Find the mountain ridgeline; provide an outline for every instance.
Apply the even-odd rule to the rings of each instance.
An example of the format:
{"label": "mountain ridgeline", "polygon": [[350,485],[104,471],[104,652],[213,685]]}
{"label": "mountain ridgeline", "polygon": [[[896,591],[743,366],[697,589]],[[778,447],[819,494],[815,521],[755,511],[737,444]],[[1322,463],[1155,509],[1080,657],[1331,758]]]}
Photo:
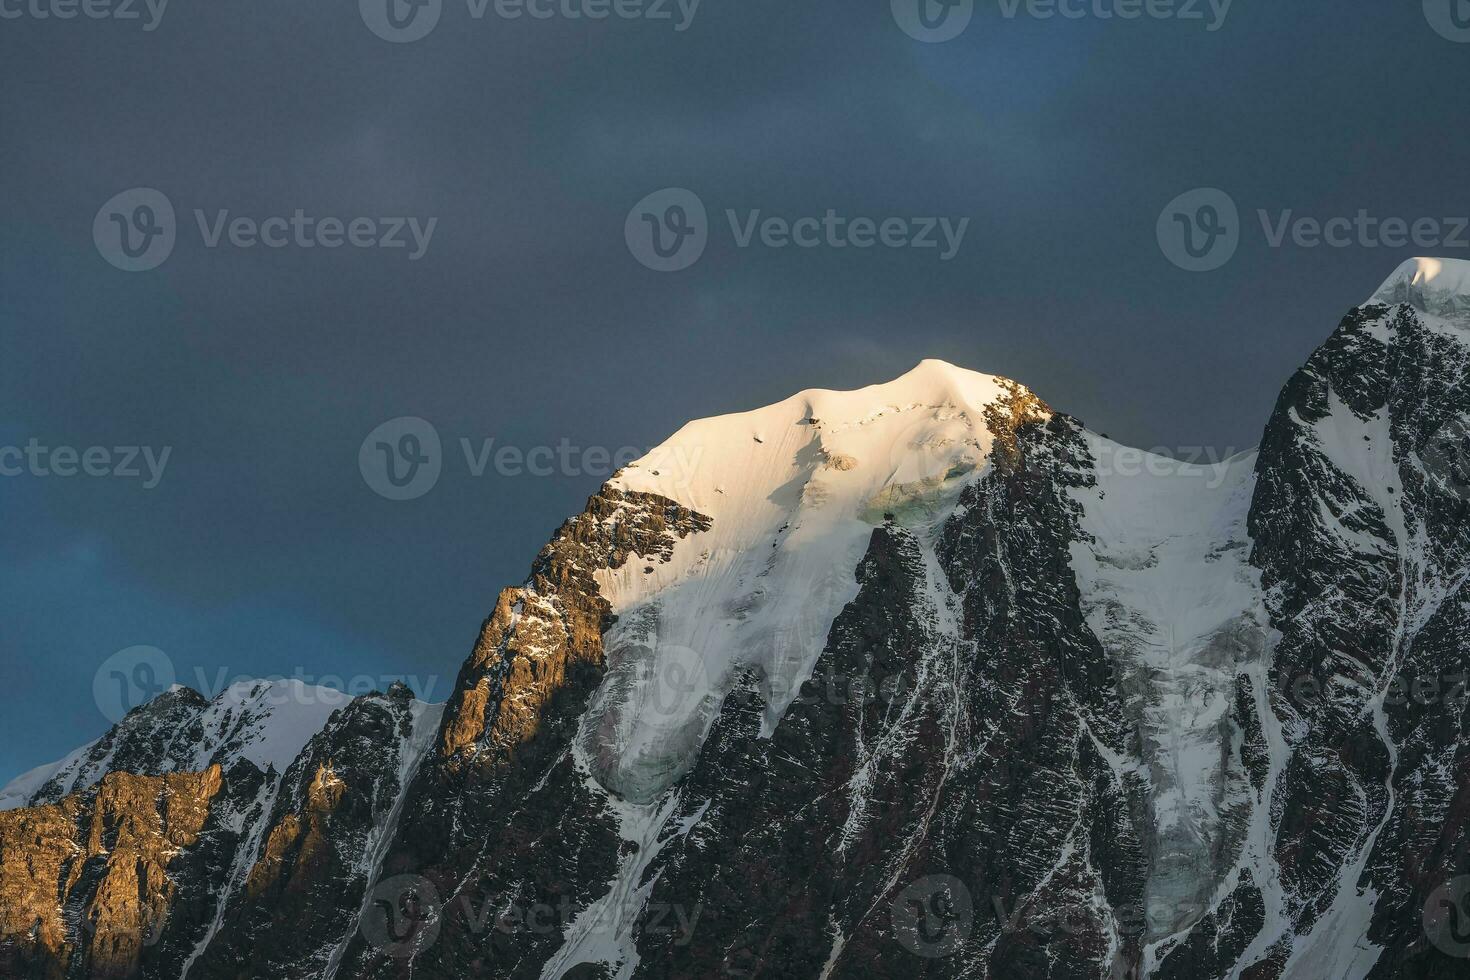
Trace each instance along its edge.
{"label": "mountain ridgeline", "polygon": [[0,792],[0,977],[42,980],[457,980],[461,978],[994,978],[998,980],[1450,980],[1470,972],[1470,262],[1406,262],[1285,384],[1258,451],[1203,465],[1120,447],[1015,383],[929,360],[895,381],[852,392],[808,391],[754,412],[693,422],[603,486],[536,557],[526,582],[501,593],[445,705],[424,705],[404,686],[328,705],[293,684],[239,684],[212,701],[179,687],[134,710],[103,738]]}

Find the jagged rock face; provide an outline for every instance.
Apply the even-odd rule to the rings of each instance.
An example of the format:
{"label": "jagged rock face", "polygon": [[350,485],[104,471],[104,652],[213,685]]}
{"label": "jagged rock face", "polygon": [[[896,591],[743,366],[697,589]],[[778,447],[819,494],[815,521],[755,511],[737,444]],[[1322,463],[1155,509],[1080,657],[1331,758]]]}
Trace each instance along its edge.
{"label": "jagged rock face", "polygon": [[111,771],[154,776],[174,772],[198,772],[215,763],[228,770],[243,760],[263,772],[273,767],[282,771],[292,762],[307,739],[320,728],[333,711],[348,704],[351,699],[339,691],[305,685],[299,681],[237,681],[210,700],[188,687],[177,686],[130,712],[103,737],[70,755],[22,802],[31,805],[56,802],[68,794],[85,791]]}
{"label": "jagged rock face", "polygon": [[608,486],[590,500],[585,511],[565,524],[537,558],[528,585],[502,593],[458,679],[439,754],[454,768],[487,752],[499,760],[536,734],[546,702],[568,683],[569,675],[584,666],[601,669],[603,635],[610,609],[592,577],[596,569],[621,567],[635,554],[649,561],[668,561],[674,539],[708,528],[709,519],[672,501],[646,494],[624,493]]}
{"label": "jagged rock face", "polygon": [[[1463,977],[1466,961],[1431,942],[1423,917],[1440,889],[1470,871],[1467,838],[1466,702],[1460,682],[1466,670],[1466,573],[1470,560],[1470,523],[1463,477],[1431,463],[1447,432],[1470,413],[1470,350],[1464,329],[1444,316],[1459,307],[1439,296],[1431,306],[1374,304],[1355,310],[1284,389],[1261,448],[1250,515],[1251,563],[1260,569],[1270,626],[1279,634],[1271,649],[1267,707],[1257,711],[1261,747],[1249,767],[1254,785],[1268,790],[1226,897],[1191,931],[1163,949],[1160,977]],[[1409,298],[1426,294],[1405,280],[1383,294]]]}
{"label": "jagged rock face", "polygon": [[0,971],[7,977],[85,977],[108,978],[178,976],[190,948],[204,930],[198,912],[206,905],[209,889],[216,885],[235,842],[228,817],[251,789],[249,777],[228,780],[217,765],[199,773],[144,776],[110,773],[88,795],[67,797],[57,804],[0,813]]}
{"label": "jagged rock face", "polygon": [[754,975],[773,972],[816,977],[841,937],[854,931],[891,873],[904,867],[902,854],[884,855],[886,844],[913,838],[943,778],[945,739],[954,724],[952,694],[940,687],[957,653],[934,634],[938,611],[927,605],[925,559],[911,534],[892,525],[878,530],[859,569],[860,597],[841,614],[818,667],[770,739],[759,738],[765,706],[753,677],[730,694],[694,769],[681,784],[656,857],[643,872],[643,885],[652,889],[636,927],[639,977]]}
{"label": "jagged rock face", "polygon": [[201,980],[256,977],[309,978],[323,977],[354,931],[361,898],[365,895],[409,775],[438,731],[439,711],[414,702],[408,689],[400,686],[383,695],[363,696],[339,713],[308,744],[284,777],[248,870],[217,914],[213,934],[188,975]]}
{"label": "jagged rock face", "polygon": [[192,689],[180,687],[167,691],[138,710],[132,711],[117,725],[84,752],[61,767],[37,789],[27,805],[54,803],[71,793],[87,789],[112,771],[149,775],[190,769],[186,763],[197,755],[202,739],[202,729],[192,738],[178,738],[179,733],[187,732],[209,702]]}
{"label": "jagged rock face", "polygon": [[1349,318],[1284,389],[1258,454],[1188,467],[1115,445],[1013,383],[927,361],[901,380],[859,392],[806,392],[757,412],[694,423],[602,488],[538,555],[527,583],[501,593],[441,714],[396,688],[307,723],[253,708],[264,691],[248,685],[221,702],[175,689],[60,765],[20,810],[0,813],[0,974],[7,977],[388,978],[900,977],[1071,980],[1438,980],[1466,975],[1470,877],[1470,656],[1470,265],[1408,265]]}
{"label": "jagged rock face", "polygon": [[[350,975],[537,976],[574,918],[596,898],[616,867],[621,842],[603,796],[589,788],[570,751],[578,722],[603,674],[602,634],[610,624],[609,606],[592,576],[597,569],[620,567],[636,555],[644,562],[667,561],[676,540],[709,528],[709,519],[668,499],[605,487],[579,516],[566,523],[538,557],[527,585],[503,592],[461,673],[446,712],[440,744],[410,788],[402,821],[382,866],[384,876],[426,883],[432,894],[449,900],[431,913],[433,942],[408,939],[390,951],[379,936],[359,935],[348,950],[345,969]],[[530,925],[506,919],[525,910],[551,910],[553,914]],[[391,904],[403,898],[401,893],[385,896]]]}
{"label": "jagged rock face", "polygon": [[[1354,311],[1285,389],[1261,449],[1261,486],[1250,514],[1256,562],[1262,569],[1273,626],[1281,632],[1272,669],[1273,707],[1280,721],[1287,752],[1273,801],[1280,814],[1272,857],[1279,872],[1282,922],[1268,939],[1289,977],[1321,967],[1359,977],[1373,964],[1376,976],[1448,976],[1464,969],[1428,942],[1419,917],[1434,890],[1466,871],[1465,697],[1454,689],[1465,671],[1466,570],[1470,567],[1470,523],[1465,494],[1423,462],[1447,422],[1470,416],[1465,380],[1470,361],[1463,331],[1415,307],[1371,305]],[[1338,937],[1362,933],[1372,916],[1368,938],[1387,952],[1355,962]],[[1371,904],[1358,897],[1367,889],[1377,896]]]}
{"label": "jagged rock face", "polygon": [[1105,656],[1083,624],[1067,564],[1067,546],[1077,527],[1064,488],[1087,481],[1085,450],[1070,419],[1016,417],[997,437],[1000,453],[990,475],[972,487],[934,545],[893,523],[876,529],[859,573],[860,594],[839,616],[814,674],[769,741],[757,739],[762,710],[754,684],[731,695],[695,769],[680,786],[659,857],[644,873],[652,892],[639,925],[635,976],[1107,976],[1109,951],[1138,941],[1121,933],[1111,909],[1137,903],[1142,881],[1138,787],[1116,783],[1101,755],[1121,752],[1123,727]]}
{"label": "jagged rock face", "polygon": [[977,679],[969,686],[973,731],[964,744],[968,772],[955,780],[952,792],[964,808],[941,825],[946,832],[929,870],[969,879],[979,924],[965,952],[929,968],[934,975],[957,975],[967,969],[1003,976],[1106,976],[1137,957],[1139,935],[1132,914],[1140,905],[1145,868],[1141,788],[1134,775],[1111,763],[1127,746],[1115,670],[1082,616],[1069,549],[1082,535],[1074,492],[1094,483],[1088,451],[1075,422],[1058,415],[1043,428],[1024,426],[1018,430],[1019,450],[996,458],[992,477],[977,484],[960,515],[948,522],[938,550],[950,583],[962,600],[964,634],[973,637]]}
{"label": "jagged rock face", "polygon": [[[346,710],[334,712],[283,777],[269,763],[263,772],[253,761],[298,741],[302,723],[330,708],[321,699],[348,702],[334,692],[273,688],[303,696],[293,701],[267,697],[271,683],[238,685],[211,703],[189,689],[177,689],[134,711],[94,746],[76,754],[50,781],[85,786],[53,803],[0,812],[0,976],[62,978],[221,976],[321,976],[323,964],[312,956],[338,947],[352,930],[379,842],[409,771],[438,732],[438,710],[413,701],[406,688],[354,700]],[[224,759],[195,772],[170,771],[202,757]],[[163,773],[132,773],[115,768],[124,764]]]}

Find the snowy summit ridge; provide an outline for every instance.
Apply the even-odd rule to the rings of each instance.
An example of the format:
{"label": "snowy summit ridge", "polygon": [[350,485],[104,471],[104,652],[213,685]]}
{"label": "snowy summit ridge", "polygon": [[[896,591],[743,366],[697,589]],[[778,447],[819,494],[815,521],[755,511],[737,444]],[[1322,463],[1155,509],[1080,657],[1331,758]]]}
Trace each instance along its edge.
{"label": "snowy summit ridge", "polygon": [[1405,261],[1373,295],[1371,302],[1409,305],[1423,312],[1449,320],[1470,320],[1470,260],[1419,257]]}
{"label": "snowy summit ridge", "polygon": [[[951,511],[964,487],[983,473],[995,440],[986,416],[1008,400],[1030,401],[1044,414],[1050,413],[1018,383],[929,358],[893,381],[851,391],[807,390],[761,409],[691,422],[611,481],[613,488],[665,497],[712,518],[713,530],[679,542],[667,564],[634,562],[598,573],[598,583],[620,621],[607,638],[609,668],[644,678],[628,696],[608,703],[600,724],[611,724],[632,749],[604,762],[602,776],[613,789],[643,801],[662,791],[685,770],[737,668],[757,668],[765,679],[768,734],[813,666],[831,622],[858,591],[851,571],[863,558],[874,528],[891,518],[927,534]],[[644,703],[643,686],[673,672],[689,678],[675,704]]]}

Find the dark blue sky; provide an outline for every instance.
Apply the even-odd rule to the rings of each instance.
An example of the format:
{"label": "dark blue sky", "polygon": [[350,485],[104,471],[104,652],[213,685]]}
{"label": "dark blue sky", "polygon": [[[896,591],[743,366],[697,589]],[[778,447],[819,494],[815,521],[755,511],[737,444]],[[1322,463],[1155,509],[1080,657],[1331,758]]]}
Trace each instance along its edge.
{"label": "dark blue sky", "polygon": [[[438,27],[419,42],[394,45],[372,35],[353,4],[173,0],[152,32],[138,21],[38,18],[16,0],[0,23],[0,445],[172,447],[162,480],[20,474],[0,477],[0,780],[59,756],[108,727],[93,698],[93,673],[116,650],[144,643],[167,651],[184,683],[244,674],[439,678],[428,694],[442,700],[499,588],[519,581],[547,535],[601,483],[597,473],[470,476],[457,440],[522,448],[651,446],[688,419],[761,405],[806,387],[852,387],[890,378],[928,356],[1019,379],[1094,428],[1143,447],[1253,447],[1282,381],[1402,259],[1425,251],[1470,258],[1469,247],[1270,247],[1255,212],[1414,219],[1464,216],[1470,46],[1437,34],[1418,0],[1236,0],[1219,30],[1181,19],[1008,18],[989,0],[956,40],[921,44],[898,28],[888,0],[703,0],[686,31],[669,21],[471,18],[463,0],[445,0]],[[963,249],[948,263],[925,249],[737,248],[724,210],[784,216],[969,217]],[[298,207],[310,216],[439,218],[423,257],[383,248],[206,248],[192,213],[289,217]],[[401,415],[431,420],[446,444],[442,475],[428,495],[397,503],[372,493],[358,470],[358,447],[377,424]],[[707,252],[681,273],[650,272],[629,254],[623,225],[635,201],[671,185],[695,191],[711,215]],[[1242,212],[1239,252],[1217,272],[1189,273],[1170,263],[1155,237],[1162,208],[1197,187],[1224,189]],[[105,201],[132,187],[158,188],[178,211],[176,246],[158,269],[127,274],[98,255],[92,222]]]}

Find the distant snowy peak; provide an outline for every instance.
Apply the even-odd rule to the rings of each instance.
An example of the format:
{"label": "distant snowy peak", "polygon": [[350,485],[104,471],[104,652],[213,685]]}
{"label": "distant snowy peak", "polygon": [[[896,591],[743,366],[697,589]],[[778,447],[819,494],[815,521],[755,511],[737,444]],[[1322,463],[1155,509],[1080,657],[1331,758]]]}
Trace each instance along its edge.
{"label": "distant snowy peak", "polygon": [[0,789],[0,810],[54,802],[67,795],[88,789],[112,771],[151,775],[202,771],[217,762],[227,770],[239,762],[248,762],[263,772],[273,768],[279,775],[291,765],[311,738],[321,732],[333,713],[353,700],[342,691],[291,680],[239,680],[209,700],[187,686],[176,685],[150,702],[133,710],[101,738],[80,748],[58,762],[33,770]]}
{"label": "distant snowy peak", "polygon": [[1405,261],[1375,293],[1369,302],[1391,304],[1406,304],[1431,315],[1449,320],[1470,322],[1470,260],[1426,258],[1421,257]]}

